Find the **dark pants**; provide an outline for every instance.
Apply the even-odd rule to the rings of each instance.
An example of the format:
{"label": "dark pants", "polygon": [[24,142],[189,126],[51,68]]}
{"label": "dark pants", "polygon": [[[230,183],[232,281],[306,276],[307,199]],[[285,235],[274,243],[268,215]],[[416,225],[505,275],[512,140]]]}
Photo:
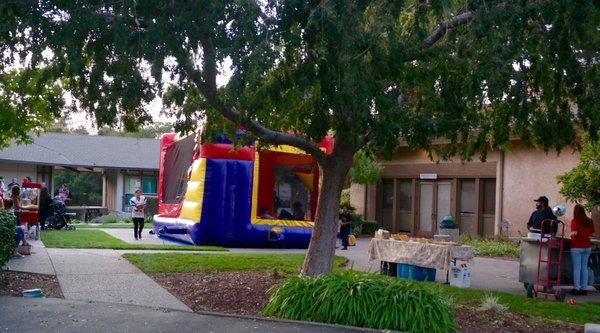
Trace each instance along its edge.
{"label": "dark pants", "polygon": [[350,230],[340,230],[340,236],[342,243],[343,248],[347,248],[349,246],[349,242],[348,239],[350,234]]}
{"label": "dark pants", "polygon": [[137,238],[141,238],[141,234],[143,229],[144,223],[144,218],[132,218],[134,225],[134,236],[137,240]]}
{"label": "dark pants", "polygon": [[15,229],[15,235],[14,237],[15,247],[18,247],[24,240],[25,239],[24,232],[21,226],[17,226]]}

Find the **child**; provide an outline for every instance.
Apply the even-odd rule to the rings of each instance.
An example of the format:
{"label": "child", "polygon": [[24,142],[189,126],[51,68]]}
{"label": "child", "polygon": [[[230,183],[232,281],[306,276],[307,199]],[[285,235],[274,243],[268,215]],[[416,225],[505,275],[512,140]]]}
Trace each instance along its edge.
{"label": "child", "polygon": [[143,228],[145,215],[144,210],[147,203],[146,198],[142,194],[141,189],[136,189],[133,196],[130,200],[130,205],[132,208],[132,218],[134,225],[134,236],[136,240],[141,239],[141,235]]}

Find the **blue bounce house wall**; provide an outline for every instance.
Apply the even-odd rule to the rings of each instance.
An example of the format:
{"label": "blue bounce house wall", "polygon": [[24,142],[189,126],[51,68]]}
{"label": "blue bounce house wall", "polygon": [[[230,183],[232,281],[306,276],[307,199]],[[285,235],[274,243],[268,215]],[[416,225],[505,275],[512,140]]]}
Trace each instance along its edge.
{"label": "blue bounce house wall", "polygon": [[273,226],[256,224],[251,224],[252,194],[252,185],[254,163],[250,161],[219,159],[207,159],[206,166],[205,188],[201,219],[200,223],[189,226],[189,236],[194,244],[217,245],[235,247],[275,247],[306,248],[310,240],[312,228],[300,227],[279,227],[282,231],[276,238],[269,234]]}
{"label": "blue bounce house wall", "polygon": [[252,203],[252,188],[253,162],[247,161],[220,159],[206,159],[206,173],[201,220],[191,237],[195,244],[206,244],[230,246],[243,246],[247,226],[250,222],[250,215]]}

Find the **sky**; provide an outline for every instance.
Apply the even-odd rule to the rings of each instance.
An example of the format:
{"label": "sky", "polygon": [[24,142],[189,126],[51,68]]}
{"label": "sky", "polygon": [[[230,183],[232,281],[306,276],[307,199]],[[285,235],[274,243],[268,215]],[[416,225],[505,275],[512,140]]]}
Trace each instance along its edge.
{"label": "sky", "polygon": [[[95,134],[97,131],[94,120],[84,110],[69,114],[67,121],[69,127],[74,128],[83,127],[87,129],[89,133]],[[162,113],[162,101],[160,97],[156,97],[148,106],[147,109],[151,116],[154,122],[164,122],[171,123],[175,121],[175,117],[169,117],[163,114]],[[226,58],[224,62],[219,67],[219,73],[217,77],[217,86],[221,87],[227,84],[232,74],[231,62],[231,58]],[[170,79],[170,74],[165,72],[162,79],[165,84],[174,83],[175,81]],[[67,103],[71,102],[67,96]]]}

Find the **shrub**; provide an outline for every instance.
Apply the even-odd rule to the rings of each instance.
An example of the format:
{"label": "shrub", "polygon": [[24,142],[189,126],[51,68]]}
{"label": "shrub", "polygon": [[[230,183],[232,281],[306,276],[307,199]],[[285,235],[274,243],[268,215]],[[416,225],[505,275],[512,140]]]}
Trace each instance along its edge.
{"label": "shrub", "polygon": [[460,237],[460,243],[473,247],[476,255],[480,256],[503,257],[520,257],[520,249],[515,242],[508,239],[498,238],[469,237],[464,235]]}
{"label": "shrub", "polygon": [[499,297],[491,294],[486,294],[482,299],[481,304],[479,308],[479,310],[483,311],[492,310],[499,312],[503,312],[507,310],[507,306],[503,304],[499,301]]}
{"label": "shrub", "polygon": [[145,225],[146,224],[150,224],[153,223],[153,216],[146,216],[144,220]]}
{"label": "shrub", "polygon": [[368,235],[372,235],[374,234],[376,230],[380,228],[379,224],[375,221],[369,220],[364,220],[362,226],[362,234]]}
{"label": "shrub", "polygon": [[108,224],[112,223],[116,223],[120,220],[119,219],[116,215],[112,214],[108,214],[108,215],[99,216],[94,218],[90,221],[90,223],[103,224],[108,223]]}
{"label": "shrub", "polygon": [[6,210],[0,209],[0,270],[4,265],[11,257],[13,253],[15,248],[14,239],[15,235],[16,219],[13,213]]}
{"label": "shrub", "polygon": [[129,216],[127,216],[120,220],[120,223],[133,223],[133,221],[131,217]]}
{"label": "shrub", "polygon": [[348,271],[341,273],[335,273],[315,278],[298,276],[289,278],[280,286],[270,290],[270,302],[263,310],[263,315],[295,320],[312,321],[372,328],[416,332],[455,332],[458,327],[453,318],[450,307],[443,297],[440,290],[430,285],[402,279],[392,279],[372,274],[360,274]]}
{"label": "shrub", "polygon": [[340,208],[344,207],[348,207],[349,209],[354,210],[354,209],[351,205],[350,200],[351,198],[351,194],[350,189],[343,189],[341,193],[340,202]]}

